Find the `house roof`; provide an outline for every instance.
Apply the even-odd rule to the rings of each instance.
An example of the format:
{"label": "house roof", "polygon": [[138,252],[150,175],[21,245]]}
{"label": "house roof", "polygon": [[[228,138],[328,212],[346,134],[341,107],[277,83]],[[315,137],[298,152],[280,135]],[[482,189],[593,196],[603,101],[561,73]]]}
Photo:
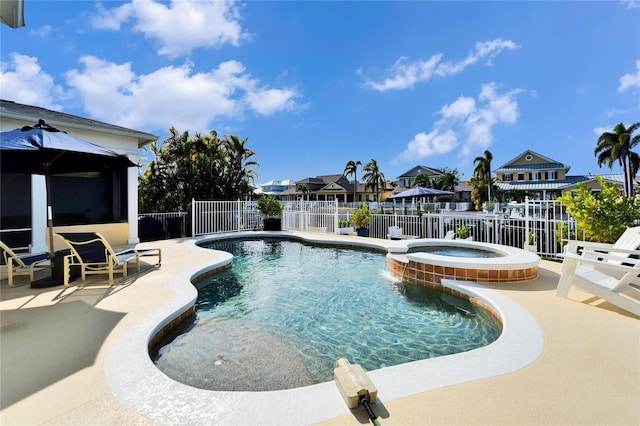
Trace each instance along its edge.
{"label": "house roof", "polygon": [[439,176],[444,173],[440,170],[422,165],[418,165],[400,175],[397,179],[408,178],[413,178],[421,174],[426,174],[430,176]]}
{"label": "house roof", "polygon": [[151,134],[95,120],[77,116],[36,106],[22,104],[7,100],[0,99],[0,116],[20,120],[37,122],[37,120],[43,118],[49,125],[86,130],[99,130],[104,133],[132,137],[138,139],[138,147],[141,148],[150,143],[157,141],[158,136]]}
{"label": "house roof", "polygon": [[[498,168],[493,172],[503,172],[526,171],[537,169],[564,169],[568,170],[570,166],[549,158],[530,150],[527,150],[522,153]],[[529,161],[536,157],[543,161],[542,163],[524,164],[518,162],[524,159],[524,160]]]}

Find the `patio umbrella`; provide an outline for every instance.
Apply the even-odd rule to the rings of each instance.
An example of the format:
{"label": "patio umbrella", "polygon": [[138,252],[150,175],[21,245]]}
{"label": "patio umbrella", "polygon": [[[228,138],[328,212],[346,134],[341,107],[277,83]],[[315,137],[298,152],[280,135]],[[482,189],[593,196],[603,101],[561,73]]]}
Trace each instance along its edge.
{"label": "patio umbrella", "polygon": [[48,125],[41,118],[38,124],[0,133],[0,172],[5,173],[18,173],[39,174],[45,176],[47,205],[47,221],[49,236],[49,251],[53,258],[53,231],[52,214],[50,198],[50,175],[55,174],[82,172],[94,172],[109,169],[121,169],[136,166],[128,157],[71,135]]}
{"label": "patio umbrella", "polygon": [[424,197],[428,196],[445,195],[452,195],[453,192],[441,190],[433,188],[420,187],[416,187],[405,191],[401,192],[390,197],[391,199],[408,198]]}

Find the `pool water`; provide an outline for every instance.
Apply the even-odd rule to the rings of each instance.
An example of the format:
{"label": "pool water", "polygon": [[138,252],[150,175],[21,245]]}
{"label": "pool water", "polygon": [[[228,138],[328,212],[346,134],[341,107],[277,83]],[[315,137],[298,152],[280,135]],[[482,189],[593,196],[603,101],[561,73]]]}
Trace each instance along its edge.
{"label": "pool water", "polygon": [[152,356],[156,364],[164,373],[178,381],[200,388],[216,390],[256,391],[285,389],[333,380],[333,370],[336,360],[343,357],[368,370],[466,351],[490,344],[497,339],[502,326],[485,311],[475,306],[462,310],[441,292],[396,281],[386,271],[385,255],[378,252],[312,245],[281,239],[252,239],[211,243],[208,247],[234,254],[233,267],[209,277],[195,284],[199,292],[194,319],[164,341]]}
{"label": "pool water", "polygon": [[489,258],[500,257],[501,254],[493,251],[467,247],[448,245],[434,245],[430,246],[426,245],[412,249],[408,252],[422,252],[445,256],[469,258]]}

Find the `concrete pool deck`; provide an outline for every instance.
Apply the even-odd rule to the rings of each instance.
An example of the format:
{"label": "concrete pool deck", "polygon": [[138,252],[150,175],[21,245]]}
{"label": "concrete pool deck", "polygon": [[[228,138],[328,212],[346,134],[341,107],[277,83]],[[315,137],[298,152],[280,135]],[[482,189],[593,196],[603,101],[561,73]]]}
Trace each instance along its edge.
{"label": "concrete pool deck", "polygon": [[[180,399],[170,385],[153,391],[164,397],[155,401],[157,406],[146,407],[152,412],[172,412],[174,417],[148,417],[122,403],[121,394],[129,389],[133,400],[145,380],[129,383],[112,370],[114,366],[131,367],[136,357],[124,350],[128,335],[175,301],[175,279],[222,260],[220,253],[193,249],[193,240],[186,239],[145,243],[140,246],[163,248],[162,268],[149,267],[110,288],[97,276],[80,286],[33,289],[28,286],[8,288],[5,279],[0,286],[0,363],[0,424],[273,424],[269,410],[249,405],[244,407],[245,418],[235,412],[214,420],[187,421],[189,409],[195,401]],[[379,390],[379,402],[374,408],[383,425],[432,424],[640,424],[640,319],[608,303],[574,289],[567,300],[555,297],[560,263],[542,261],[539,266],[539,278],[529,283],[490,285],[485,286],[524,308],[536,322],[542,334],[543,346],[528,365],[505,374],[472,380],[397,397],[403,388],[412,389],[411,380],[381,385],[372,377]],[[363,425],[369,421],[363,411],[351,412],[342,408],[343,415],[330,415],[331,409],[317,422],[327,424]],[[305,424],[304,416],[297,417],[295,412],[322,411],[324,401],[304,407],[291,406],[288,424]],[[320,384],[320,395],[333,402],[340,397],[335,386]],[[234,407],[233,396],[226,400],[223,395],[220,406],[207,408],[220,412]],[[293,399],[285,393],[286,401],[277,401],[278,395],[270,395],[274,408]],[[357,237],[344,237],[345,241],[358,242],[371,240]],[[130,342],[136,352],[147,342]],[[457,375],[442,367],[441,375]],[[326,238],[317,233],[312,238]]]}

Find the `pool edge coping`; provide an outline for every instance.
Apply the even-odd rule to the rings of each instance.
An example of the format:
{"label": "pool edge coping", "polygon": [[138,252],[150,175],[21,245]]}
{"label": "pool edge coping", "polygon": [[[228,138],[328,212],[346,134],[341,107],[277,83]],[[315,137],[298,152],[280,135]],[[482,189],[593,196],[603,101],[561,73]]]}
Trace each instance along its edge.
{"label": "pool edge coping", "polygon": [[[154,421],[165,424],[186,424],[206,422],[220,424],[309,424],[331,419],[350,412],[333,382],[327,382],[302,388],[265,392],[225,392],[196,389],[168,378],[152,363],[147,346],[155,334],[174,318],[194,304],[197,292],[191,282],[193,278],[231,262],[231,254],[212,264],[200,265],[177,274],[168,281],[174,296],[171,301],[132,325],[116,338],[106,354],[104,368],[107,385],[116,399],[134,411]],[[379,389],[379,403],[439,388],[509,373],[529,365],[540,356],[544,347],[544,340],[540,328],[532,315],[517,303],[496,291],[471,282],[445,280],[448,286],[477,298],[491,306],[502,318],[503,332],[495,342],[485,347],[453,355],[412,362],[368,372],[369,376]],[[207,250],[196,245],[205,240],[231,238],[270,236],[294,237],[308,242],[344,244],[348,242],[350,246],[386,250],[386,242],[355,237],[341,238],[337,236],[313,235],[285,232],[247,232],[210,236],[191,240],[188,249]],[[397,380],[400,373],[405,380]]]}

